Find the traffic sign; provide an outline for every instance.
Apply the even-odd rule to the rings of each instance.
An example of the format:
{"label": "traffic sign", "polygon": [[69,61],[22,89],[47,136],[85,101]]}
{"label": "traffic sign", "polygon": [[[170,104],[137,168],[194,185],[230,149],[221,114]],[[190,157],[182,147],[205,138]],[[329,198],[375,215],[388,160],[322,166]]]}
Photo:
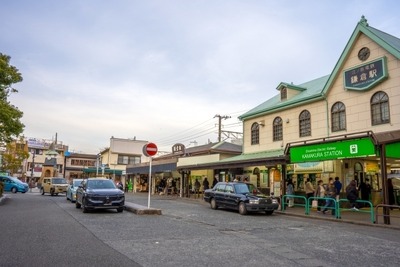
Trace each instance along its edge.
{"label": "traffic sign", "polygon": [[153,143],[149,143],[143,146],[143,154],[148,157],[150,157],[156,155],[156,154],[158,150],[157,146],[155,146],[157,145]]}

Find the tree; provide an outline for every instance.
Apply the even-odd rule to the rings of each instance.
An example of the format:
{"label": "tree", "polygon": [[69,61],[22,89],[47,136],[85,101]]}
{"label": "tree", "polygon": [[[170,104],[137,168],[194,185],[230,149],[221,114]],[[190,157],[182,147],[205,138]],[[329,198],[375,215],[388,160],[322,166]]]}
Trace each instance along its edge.
{"label": "tree", "polygon": [[10,56],[5,55],[0,52],[0,146],[11,141],[16,138],[22,133],[25,126],[20,120],[24,114],[20,110],[9,102],[8,99],[11,93],[16,93],[19,91],[13,87],[12,88],[13,84],[23,81],[22,75],[20,74],[18,69],[10,64]]}
{"label": "tree", "polygon": [[7,171],[12,175],[15,173],[21,172],[21,168],[23,164],[23,161],[27,159],[29,156],[25,142],[23,137],[20,137],[19,140],[16,140],[7,144],[5,152],[3,154],[3,160],[1,168],[2,170]]}

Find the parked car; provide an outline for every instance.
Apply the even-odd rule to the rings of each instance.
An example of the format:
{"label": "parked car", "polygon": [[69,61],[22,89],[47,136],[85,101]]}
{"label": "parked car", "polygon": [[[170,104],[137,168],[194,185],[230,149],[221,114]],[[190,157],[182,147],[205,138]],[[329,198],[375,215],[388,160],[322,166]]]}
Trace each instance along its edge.
{"label": "parked car", "polygon": [[76,191],[79,186],[83,180],[84,179],[73,179],[71,183],[69,185],[67,189],[66,195],[66,199],[72,202],[75,202],[76,200]]}
{"label": "parked car", "polygon": [[9,176],[0,176],[0,181],[2,181],[4,185],[4,192],[10,192],[15,193],[19,192],[23,193],[27,192],[29,188],[28,184],[21,181],[17,178]]}
{"label": "parked car", "polygon": [[209,203],[212,209],[217,209],[218,207],[230,209],[238,210],[241,215],[245,215],[249,212],[258,212],[263,211],[270,216],[279,206],[278,202],[275,198],[268,196],[262,194],[253,184],[240,182],[219,182],[211,189],[205,190],[204,195],[204,200]]}
{"label": "parked car", "polygon": [[116,187],[112,180],[104,178],[90,178],[88,179],[84,179],[77,189],[76,194],[76,200],[75,204],[77,209],[82,208],[84,213],[94,209],[115,209],[119,212],[123,212],[125,203],[125,199],[124,192]]}
{"label": "parked car", "polygon": [[49,193],[52,196],[57,195],[60,193],[65,193],[67,192],[68,184],[66,180],[67,179],[55,177],[44,177],[41,186],[40,191],[43,196],[45,193]]}

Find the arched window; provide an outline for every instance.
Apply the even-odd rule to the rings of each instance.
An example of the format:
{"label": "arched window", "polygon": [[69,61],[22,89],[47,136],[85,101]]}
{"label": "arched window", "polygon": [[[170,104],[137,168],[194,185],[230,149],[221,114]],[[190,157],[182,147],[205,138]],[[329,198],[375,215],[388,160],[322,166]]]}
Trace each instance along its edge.
{"label": "arched window", "polygon": [[253,123],[251,129],[251,145],[259,144],[259,125],[256,121],[256,123]]}
{"label": "arched window", "polygon": [[281,117],[276,117],[273,122],[273,141],[279,141],[283,140],[283,130],[282,121]]}
{"label": "arched window", "polygon": [[374,94],[371,99],[371,119],[372,125],[377,125],[381,124],[388,123],[390,122],[389,101],[388,95],[381,91]]}
{"label": "arched window", "polygon": [[311,136],[311,116],[309,111],[305,110],[304,110],[300,113],[299,118],[299,133],[300,137]]}
{"label": "arched window", "polygon": [[331,111],[331,127],[333,132],[344,130],[346,130],[346,110],[345,105],[341,102],[337,102],[332,106]]}

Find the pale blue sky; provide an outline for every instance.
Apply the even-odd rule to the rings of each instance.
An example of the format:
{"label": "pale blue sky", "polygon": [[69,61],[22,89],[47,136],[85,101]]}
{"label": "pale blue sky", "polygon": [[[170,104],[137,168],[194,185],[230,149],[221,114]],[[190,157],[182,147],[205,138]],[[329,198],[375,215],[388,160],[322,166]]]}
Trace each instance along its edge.
{"label": "pale blue sky", "polygon": [[79,0],[36,0],[2,0],[0,4],[0,15],[2,22],[0,41],[0,52],[11,56],[11,64],[17,67],[25,80],[15,87],[20,91],[9,100],[24,112],[25,136],[50,139],[58,133],[58,139],[76,152],[95,153],[108,146],[110,137],[133,138],[155,142],[162,151],[169,151],[174,143],[190,144],[195,141],[199,144],[218,141],[216,114],[232,116],[224,122],[224,130],[242,131],[237,117],[276,94],[276,88],[280,82],[302,83],[329,74],[334,67],[361,16],[365,15],[370,25],[400,38],[399,1],[305,1],[250,1],[227,0],[191,1]]}

